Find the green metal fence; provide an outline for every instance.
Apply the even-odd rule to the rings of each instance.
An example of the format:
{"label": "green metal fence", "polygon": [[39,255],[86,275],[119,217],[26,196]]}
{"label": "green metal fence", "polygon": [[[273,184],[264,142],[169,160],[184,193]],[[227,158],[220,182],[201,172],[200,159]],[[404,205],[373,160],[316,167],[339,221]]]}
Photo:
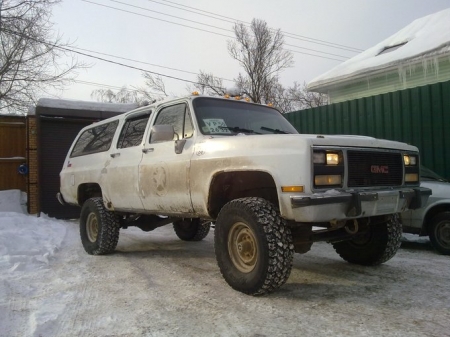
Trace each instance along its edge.
{"label": "green metal fence", "polygon": [[450,179],[450,81],[380,95],[353,100],[310,109],[292,112],[285,115],[288,119],[300,133],[327,134],[355,134],[400,141],[415,145],[421,152],[422,164],[430,168],[445,178]]}

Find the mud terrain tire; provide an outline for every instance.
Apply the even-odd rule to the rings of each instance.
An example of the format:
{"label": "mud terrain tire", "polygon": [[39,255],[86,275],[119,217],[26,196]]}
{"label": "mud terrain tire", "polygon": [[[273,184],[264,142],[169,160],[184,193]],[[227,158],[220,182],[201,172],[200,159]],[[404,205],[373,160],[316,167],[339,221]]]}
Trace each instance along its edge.
{"label": "mud terrain tire", "polygon": [[261,198],[252,197],[233,200],[225,205],[219,213],[215,226],[215,254],[221,272],[227,283],[234,289],[250,295],[260,295],[271,292],[283,285],[289,277],[292,268],[294,249],[291,231],[273,204]]}
{"label": "mud terrain tire", "polygon": [[95,197],[87,200],[83,205],[80,217],[80,234],[82,243],[85,250],[88,254],[95,255],[101,255],[110,253],[114,251],[117,245],[119,236],[120,226],[118,218],[114,213],[107,210],[104,206],[102,197]]}
{"label": "mud terrain tire", "polygon": [[434,248],[440,253],[446,255],[450,255],[450,212],[445,212],[436,216],[431,220],[429,229],[428,230],[430,240]]}
{"label": "mud terrain tire", "polygon": [[346,261],[351,263],[369,266],[373,266],[381,264],[389,260],[395,255],[401,244],[402,230],[402,226],[397,213],[388,217],[386,221],[379,223],[369,225],[369,228],[367,232],[351,240],[334,243],[332,244],[337,253]]}
{"label": "mud terrain tire", "polygon": [[186,241],[200,241],[204,239],[208,234],[210,230],[210,222],[206,222],[201,219],[182,219],[184,220],[179,220],[173,223],[174,230],[176,234],[181,240]]}

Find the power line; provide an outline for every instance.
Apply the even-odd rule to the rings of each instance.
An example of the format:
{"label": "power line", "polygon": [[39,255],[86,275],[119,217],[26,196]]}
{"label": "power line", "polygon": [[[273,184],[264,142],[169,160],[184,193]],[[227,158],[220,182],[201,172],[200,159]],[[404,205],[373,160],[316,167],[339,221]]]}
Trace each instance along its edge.
{"label": "power line", "polygon": [[[80,48],[78,47],[70,47],[73,49],[84,51],[97,54],[116,58],[124,60],[143,64],[166,69],[172,70],[189,74],[197,75],[198,76],[199,74],[195,72],[188,71],[170,67],[163,66],[146,62],[132,59],[114,55],[106,53],[104,53],[92,50]],[[235,82],[233,80],[219,77],[216,77],[222,80],[233,82]]]}
{"label": "power line", "polygon": [[[157,11],[151,10],[150,9],[134,5],[125,3],[121,1],[113,0],[109,1],[114,2],[122,5],[127,6],[141,10],[152,12],[162,15],[168,16],[174,18],[190,22],[209,27],[229,32],[234,33],[234,31],[229,29],[223,28],[217,26],[206,24],[201,22],[180,17]],[[307,50],[333,56],[340,57],[346,59],[349,57],[345,56],[339,55],[318,50],[284,43],[284,45],[291,47]],[[235,39],[234,37],[230,37],[230,38]],[[294,52],[296,51],[291,51]],[[310,55],[312,54],[307,54]]]}
{"label": "power line", "polygon": [[163,77],[185,82],[193,84],[200,84],[202,83],[181,78],[175,76],[167,75],[137,67],[114,61],[92,55],[72,49],[65,47],[60,46],[49,42],[37,39],[25,34],[12,31],[8,29],[3,29],[3,31],[8,32],[17,36],[25,37],[30,40],[50,46],[56,48],[95,59],[105,62],[125,67],[132,69],[141,71]]}
{"label": "power line", "polygon": [[[80,80],[73,80],[73,82],[80,84],[92,86],[97,87],[110,89],[121,90],[123,89],[128,92],[140,92],[140,90],[136,89],[129,89],[125,86],[120,87],[107,84],[93,82]],[[146,91],[146,92],[159,96],[164,96],[163,94],[150,91]]]}
{"label": "power line", "polygon": [[[162,3],[158,1],[152,0],[147,0],[161,5],[170,7],[190,12],[195,14],[213,18],[219,20],[227,22],[232,23],[240,22],[245,24],[250,25],[251,23],[218,14],[193,7],[184,5],[172,1],[164,0],[160,0],[162,1],[177,5],[178,7]],[[312,38],[298,34],[280,31],[288,37],[299,40],[335,48],[341,49],[353,52],[359,52],[363,51],[363,49],[347,46],[323,40]],[[196,10],[194,11],[188,10],[180,7],[190,8]],[[212,14],[211,15],[201,14],[203,13]],[[286,34],[291,35],[293,36],[287,36]],[[214,17],[210,15],[218,16]],[[201,11],[202,13],[197,13]]]}
{"label": "power line", "polygon": [[[92,1],[86,0],[81,0],[81,1],[99,6],[131,14],[160,21],[180,26],[201,31],[233,39],[235,39],[235,37],[215,32],[208,30],[195,27],[162,19],[153,17],[146,15],[115,7],[97,3]],[[290,52],[306,55],[327,59],[333,60],[341,62],[345,60],[308,53],[293,50],[289,50]],[[321,53],[328,54],[340,57],[347,59],[347,57],[328,53],[311,49],[295,46],[293,46],[297,48],[301,48]]]}

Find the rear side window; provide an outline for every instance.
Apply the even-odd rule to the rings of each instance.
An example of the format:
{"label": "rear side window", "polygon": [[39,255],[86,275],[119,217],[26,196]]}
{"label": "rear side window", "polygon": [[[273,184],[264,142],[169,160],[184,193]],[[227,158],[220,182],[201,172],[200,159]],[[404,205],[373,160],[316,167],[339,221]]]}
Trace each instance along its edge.
{"label": "rear side window", "polygon": [[117,148],[125,148],[137,146],[141,144],[146,127],[150,114],[146,114],[140,116],[128,119],[124,124],[118,141]]}
{"label": "rear side window", "polygon": [[109,150],[116,130],[118,125],[118,120],[112,122],[94,127],[84,131],[79,138],[76,143],[71,153],[71,157],[75,157],[89,154],[101,152]]}

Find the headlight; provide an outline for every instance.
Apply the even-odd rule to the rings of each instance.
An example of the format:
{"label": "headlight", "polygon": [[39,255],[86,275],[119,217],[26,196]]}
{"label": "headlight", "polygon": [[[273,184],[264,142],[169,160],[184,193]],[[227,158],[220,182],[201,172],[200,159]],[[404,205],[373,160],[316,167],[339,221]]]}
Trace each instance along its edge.
{"label": "headlight", "polygon": [[313,163],[316,164],[325,164],[325,153],[323,152],[314,152],[313,155]]}
{"label": "headlight", "polygon": [[313,152],[313,163],[316,164],[337,165],[339,165],[340,159],[340,153],[332,152],[328,152],[317,151]]}
{"label": "headlight", "polygon": [[338,165],[339,163],[339,155],[336,153],[327,153],[326,157],[327,159],[327,165]]}
{"label": "headlight", "polygon": [[417,164],[417,157],[413,155],[404,155],[403,158],[404,158],[404,162],[405,166],[416,166]]}

